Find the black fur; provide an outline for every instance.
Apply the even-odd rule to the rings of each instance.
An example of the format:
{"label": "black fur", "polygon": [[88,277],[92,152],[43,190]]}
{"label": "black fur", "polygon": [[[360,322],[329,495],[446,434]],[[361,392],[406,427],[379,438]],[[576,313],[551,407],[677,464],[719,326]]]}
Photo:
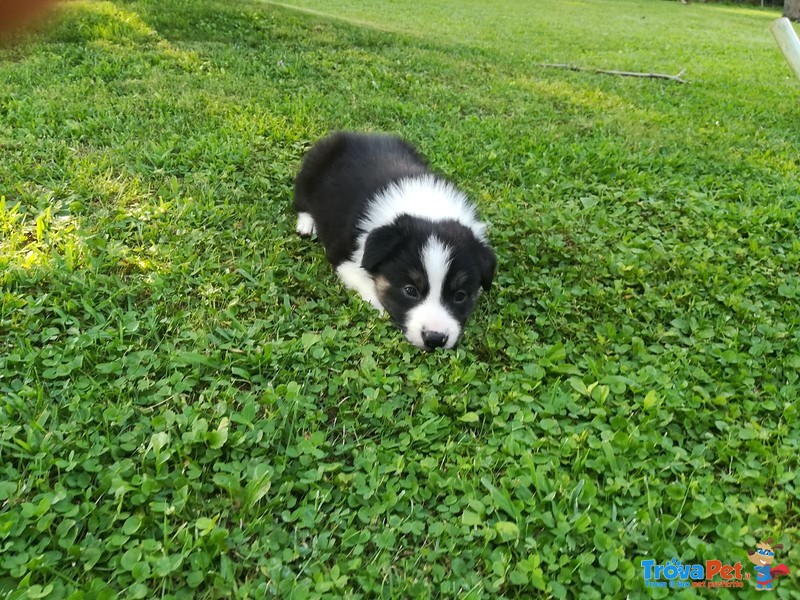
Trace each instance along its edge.
{"label": "black fur", "polygon": [[327,258],[335,267],[350,257],[355,249],[358,224],[370,199],[393,182],[404,178],[429,173],[426,162],[412,146],[397,137],[386,135],[371,135],[348,132],[337,132],[316,143],[307,154],[296,180],[294,206],[295,212],[308,212],[314,217],[318,237],[326,249]]}

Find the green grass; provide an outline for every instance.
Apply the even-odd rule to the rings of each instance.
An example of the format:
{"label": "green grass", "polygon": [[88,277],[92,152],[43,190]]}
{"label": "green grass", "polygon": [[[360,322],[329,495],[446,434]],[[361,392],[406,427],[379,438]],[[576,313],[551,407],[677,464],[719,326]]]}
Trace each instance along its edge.
{"label": "green grass", "polygon": [[[777,556],[793,573],[777,582],[776,598],[800,597],[798,370],[800,366],[799,86],[767,32],[774,10],[637,0],[504,2],[448,0],[410,9],[402,2],[303,0],[301,11],[247,0],[79,1],[67,3],[53,25],[0,52],[0,588],[14,598],[432,597],[667,597],[673,592],[644,588],[641,559],[740,562],[752,573],[745,551],[769,536],[787,545]],[[500,260],[494,289],[483,298],[457,351],[423,354],[337,282],[318,245],[293,234],[292,181],[305,148],[335,127],[395,131],[411,140],[478,202]],[[685,67],[689,85],[543,69],[541,62],[675,74]],[[744,590],[699,591],[684,596],[740,598]]]}

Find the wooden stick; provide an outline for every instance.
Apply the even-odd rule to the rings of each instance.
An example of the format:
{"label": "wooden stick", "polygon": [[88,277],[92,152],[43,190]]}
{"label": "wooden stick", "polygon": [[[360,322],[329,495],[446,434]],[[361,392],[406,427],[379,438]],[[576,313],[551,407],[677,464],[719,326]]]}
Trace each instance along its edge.
{"label": "wooden stick", "polygon": [[678,82],[679,83],[689,83],[680,77],[685,73],[685,69],[681,70],[677,75],[672,75],[656,73],[647,73],[623,71],[587,68],[566,64],[541,63],[540,66],[548,68],[555,68],[583,72],[589,72],[603,74],[632,77],[649,78],[664,79]]}
{"label": "wooden stick", "polygon": [[800,79],[800,42],[789,19],[782,17],[772,22],[770,29],[791,68],[796,76]]}

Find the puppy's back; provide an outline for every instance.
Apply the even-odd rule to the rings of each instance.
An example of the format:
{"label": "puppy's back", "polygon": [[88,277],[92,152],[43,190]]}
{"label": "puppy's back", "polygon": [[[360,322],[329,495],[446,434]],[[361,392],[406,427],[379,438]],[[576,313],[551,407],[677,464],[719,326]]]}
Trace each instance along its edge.
{"label": "puppy's back", "polygon": [[428,169],[425,161],[415,148],[396,136],[347,132],[337,132],[316,143],[307,153],[295,182],[294,210],[300,213],[309,213],[314,219],[317,235],[325,247],[328,258],[335,265],[349,258],[355,248],[356,230],[369,202],[382,190],[398,180],[427,173]]}

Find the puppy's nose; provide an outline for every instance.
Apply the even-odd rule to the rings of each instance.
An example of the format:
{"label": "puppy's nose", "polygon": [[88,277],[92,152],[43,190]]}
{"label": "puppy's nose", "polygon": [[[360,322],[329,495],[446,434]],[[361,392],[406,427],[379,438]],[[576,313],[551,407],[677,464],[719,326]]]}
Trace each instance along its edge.
{"label": "puppy's nose", "polygon": [[442,347],[446,344],[447,340],[447,335],[439,332],[431,331],[422,331],[422,338],[424,343],[427,348],[432,350],[436,348]]}

